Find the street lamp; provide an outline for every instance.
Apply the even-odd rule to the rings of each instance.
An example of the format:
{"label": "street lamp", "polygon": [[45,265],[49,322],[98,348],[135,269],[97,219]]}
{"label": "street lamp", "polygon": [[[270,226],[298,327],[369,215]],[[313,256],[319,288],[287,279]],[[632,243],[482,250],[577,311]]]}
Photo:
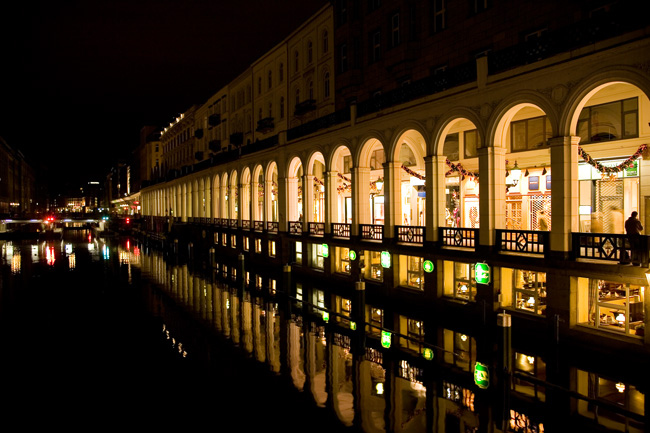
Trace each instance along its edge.
{"label": "street lamp", "polygon": [[514,167],[510,172],[510,183],[507,184],[508,187],[516,186],[518,183],[520,179],[521,174],[521,170],[518,166],[517,161],[515,161],[515,163]]}

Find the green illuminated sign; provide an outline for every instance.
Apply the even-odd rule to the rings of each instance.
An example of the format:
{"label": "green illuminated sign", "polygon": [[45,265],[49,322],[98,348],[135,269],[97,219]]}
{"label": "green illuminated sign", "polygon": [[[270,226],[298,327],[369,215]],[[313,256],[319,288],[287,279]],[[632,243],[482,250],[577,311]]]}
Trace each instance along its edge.
{"label": "green illuminated sign", "polygon": [[329,320],[329,313],[325,311],[323,311],[322,314],[323,320],[326,322],[330,321]]}
{"label": "green illuminated sign", "polygon": [[391,264],[391,256],[389,252],[387,251],[383,251],[380,256],[381,266],[384,268],[390,268]]}
{"label": "green illuminated sign", "polygon": [[352,321],[350,321],[350,328],[351,330],[355,330],[357,329],[356,322]]}
{"label": "green illuminated sign", "polygon": [[489,371],[486,365],[476,361],[474,372],[474,379],[475,383],[479,388],[483,389],[487,389],[489,385]]}
{"label": "green illuminated sign", "polygon": [[475,268],[475,281],[479,284],[489,284],[491,280],[491,273],[490,266],[485,263],[476,263]]}
{"label": "green illuminated sign", "polygon": [[424,271],[428,273],[429,273],[433,272],[434,268],[434,264],[433,263],[431,260],[425,260],[422,266]]}
{"label": "green illuminated sign", "polygon": [[387,331],[382,331],[381,338],[381,346],[387,349],[390,348],[391,344],[391,333]]}
{"label": "green illuminated sign", "polygon": [[322,244],[322,255],[325,259],[326,258],[329,256],[329,248],[328,244]]}
{"label": "green illuminated sign", "polygon": [[354,261],[355,259],[356,261],[357,256],[356,252],[354,250],[350,250],[349,253],[349,259]]}
{"label": "green illuminated sign", "polygon": [[422,351],[422,356],[427,360],[432,360],[434,357],[434,353],[432,349],[428,348],[423,348]]}

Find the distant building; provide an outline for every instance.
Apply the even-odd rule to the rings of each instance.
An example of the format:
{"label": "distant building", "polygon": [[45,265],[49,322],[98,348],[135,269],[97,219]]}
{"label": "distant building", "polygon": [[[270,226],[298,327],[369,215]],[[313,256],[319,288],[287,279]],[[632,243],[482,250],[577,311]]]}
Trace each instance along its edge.
{"label": "distant building", "polygon": [[37,208],[35,176],[34,170],[26,160],[21,151],[9,145],[5,140],[0,137],[0,217],[17,216],[27,216],[35,212]]}

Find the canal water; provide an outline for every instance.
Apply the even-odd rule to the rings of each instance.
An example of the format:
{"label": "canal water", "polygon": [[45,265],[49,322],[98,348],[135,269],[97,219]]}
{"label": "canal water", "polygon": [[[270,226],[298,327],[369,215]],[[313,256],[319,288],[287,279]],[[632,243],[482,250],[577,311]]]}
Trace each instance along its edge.
{"label": "canal water", "polygon": [[643,432],[646,428],[645,378],[635,382],[628,370],[617,375],[564,360],[561,366],[530,348],[513,348],[510,381],[499,381],[494,364],[488,366],[484,383],[476,379],[477,351],[499,345],[499,341],[482,341],[480,336],[440,327],[442,346],[425,346],[418,337],[417,322],[407,335],[385,335],[371,320],[365,326],[355,323],[350,309],[330,309],[324,293],[312,292],[283,272],[284,279],[264,278],[242,265],[213,267],[214,258],[180,257],[176,251],[163,250],[132,238],[97,239],[86,230],[64,232],[63,241],[1,241],[0,328],[3,380],[3,419],[8,426],[80,429],[147,427],[250,431],[258,429],[320,432],[331,431],[464,433],[502,431],[526,432],[609,431]]}

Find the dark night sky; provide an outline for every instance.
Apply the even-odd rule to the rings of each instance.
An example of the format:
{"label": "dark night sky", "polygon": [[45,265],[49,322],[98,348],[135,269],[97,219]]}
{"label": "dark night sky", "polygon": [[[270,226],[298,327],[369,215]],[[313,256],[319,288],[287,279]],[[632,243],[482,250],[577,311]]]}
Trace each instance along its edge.
{"label": "dark night sky", "polygon": [[0,135],[12,146],[21,150],[32,164],[46,169],[52,182],[102,180],[118,159],[127,156],[138,145],[140,127],[150,124],[164,126],[193,104],[201,104],[328,2],[324,0],[281,1],[277,0],[120,0],[36,1],[4,2],[0,9],[0,84]]}

